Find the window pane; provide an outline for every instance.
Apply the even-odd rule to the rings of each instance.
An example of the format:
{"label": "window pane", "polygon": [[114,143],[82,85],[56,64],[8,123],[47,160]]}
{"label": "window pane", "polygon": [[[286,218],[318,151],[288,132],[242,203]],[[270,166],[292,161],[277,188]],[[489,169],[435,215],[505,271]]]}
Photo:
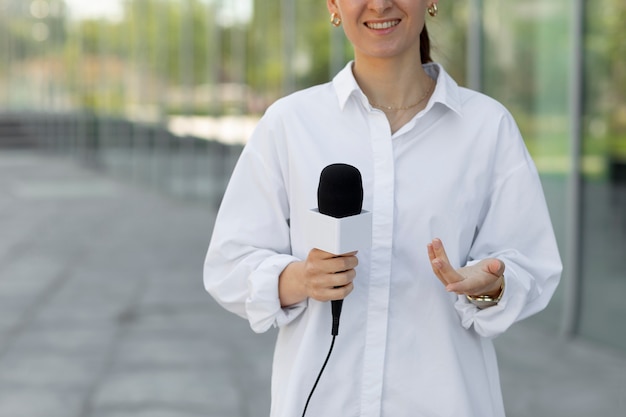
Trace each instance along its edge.
{"label": "window pane", "polygon": [[[570,12],[571,4],[568,0],[538,1],[485,0],[483,9],[485,30],[484,39],[483,84],[485,93],[499,100],[511,111],[519,126],[527,145],[540,173],[557,238],[562,253],[565,246],[565,216],[566,186],[569,167],[568,72],[570,61]],[[546,311],[533,318],[556,330],[561,319],[563,288],[562,284]]]}
{"label": "window pane", "polygon": [[626,46],[624,42],[626,14],[626,3],[622,0],[596,0],[593,5],[588,2],[585,43],[586,53],[585,113],[584,117],[583,164],[584,173],[583,204],[583,249],[582,258],[583,286],[581,331],[583,335],[622,348],[626,348],[626,309],[623,299],[626,292]]}

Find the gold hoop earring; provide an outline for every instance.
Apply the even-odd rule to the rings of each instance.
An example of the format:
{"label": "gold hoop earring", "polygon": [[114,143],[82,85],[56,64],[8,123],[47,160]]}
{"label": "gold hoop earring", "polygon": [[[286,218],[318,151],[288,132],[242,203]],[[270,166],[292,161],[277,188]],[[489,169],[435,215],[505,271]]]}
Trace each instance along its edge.
{"label": "gold hoop earring", "polygon": [[428,8],[427,10],[430,16],[432,17],[436,17],[438,13],[438,7],[436,3],[432,3]]}
{"label": "gold hoop earring", "polygon": [[335,27],[339,27],[341,25],[342,21],[342,20],[338,14],[336,13],[332,13],[330,17],[330,21],[333,26]]}

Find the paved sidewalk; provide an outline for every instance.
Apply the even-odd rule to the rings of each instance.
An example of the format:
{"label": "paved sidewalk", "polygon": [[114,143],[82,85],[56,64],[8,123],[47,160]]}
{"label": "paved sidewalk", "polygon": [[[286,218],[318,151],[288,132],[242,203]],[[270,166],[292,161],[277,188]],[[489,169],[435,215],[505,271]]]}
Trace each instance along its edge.
{"label": "paved sidewalk", "polygon": [[[215,213],[215,204],[202,204],[178,201],[79,167],[72,160],[24,151],[0,151],[0,417],[267,417],[269,408],[269,378],[274,333],[255,335],[245,321],[223,311],[204,291],[201,280],[202,265]],[[509,417],[623,417],[626,413],[626,356],[580,342],[566,343],[530,324],[519,325],[497,341],[501,362],[503,388]]]}

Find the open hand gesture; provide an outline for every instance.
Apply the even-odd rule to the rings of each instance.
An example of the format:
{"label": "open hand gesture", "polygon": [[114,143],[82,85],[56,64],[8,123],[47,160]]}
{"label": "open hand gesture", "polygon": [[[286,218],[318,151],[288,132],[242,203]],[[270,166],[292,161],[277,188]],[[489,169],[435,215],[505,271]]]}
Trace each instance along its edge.
{"label": "open hand gesture", "polygon": [[455,270],[451,265],[446,254],[443,244],[440,239],[433,239],[433,241],[427,245],[428,253],[433,271],[438,278],[446,288],[446,291],[473,296],[484,295],[488,295],[496,298],[501,291],[505,266],[503,262],[496,258],[485,259],[471,266],[466,266]]}

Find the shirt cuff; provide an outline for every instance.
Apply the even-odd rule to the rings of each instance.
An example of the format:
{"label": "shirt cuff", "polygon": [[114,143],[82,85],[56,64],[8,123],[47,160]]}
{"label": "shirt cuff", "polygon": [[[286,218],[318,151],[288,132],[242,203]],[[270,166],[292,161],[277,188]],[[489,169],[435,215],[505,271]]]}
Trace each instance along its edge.
{"label": "shirt cuff", "polygon": [[281,307],[278,290],[278,284],[279,276],[288,264],[300,260],[290,255],[274,255],[262,262],[255,271],[251,273],[248,279],[248,297],[245,304],[246,312],[251,327],[255,332],[260,333],[267,331],[273,326],[280,327],[289,323],[300,315],[307,305],[306,300],[294,305],[287,307]]}
{"label": "shirt cuff", "polygon": [[505,332],[512,324],[516,322],[523,308],[529,289],[520,282],[511,268],[507,268],[504,275],[505,285],[504,291],[500,300],[496,305],[482,309],[480,309],[469,301],[465,295],[459,295],[455,303],[455,308],[461,319],[461,323],[464,328],[469,329],[473,326],[474,330],[481,336],[489,338],[493,338]]}

